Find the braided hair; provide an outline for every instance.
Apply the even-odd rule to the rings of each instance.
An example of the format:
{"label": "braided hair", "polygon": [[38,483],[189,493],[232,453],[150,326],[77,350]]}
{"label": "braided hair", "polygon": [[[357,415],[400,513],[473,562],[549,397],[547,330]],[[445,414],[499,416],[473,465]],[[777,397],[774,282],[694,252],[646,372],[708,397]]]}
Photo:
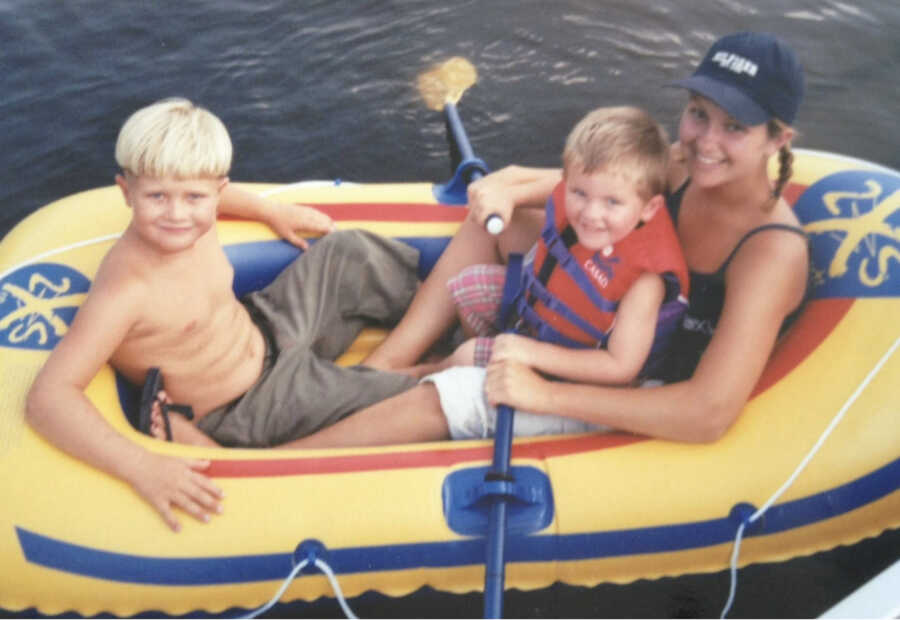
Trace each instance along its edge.
{"label": "braided hair", "polygon": [[[779,166],[778,175],[772,195],[772,206],[780,198],[783,190],[787,184],[793,173],[793,164],[794,156],[789,142],[783,145],[779,151]],[[775,138],[779,136],[785,127],[782,122],[772,117],[768,123],[767,129],[770,137]]]}

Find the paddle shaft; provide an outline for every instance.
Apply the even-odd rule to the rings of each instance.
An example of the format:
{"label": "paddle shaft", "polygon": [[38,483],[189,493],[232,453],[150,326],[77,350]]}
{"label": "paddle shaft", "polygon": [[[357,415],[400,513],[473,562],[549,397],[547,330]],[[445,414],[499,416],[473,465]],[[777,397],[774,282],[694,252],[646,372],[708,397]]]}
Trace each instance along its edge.
{"label": "paddle shaft", "polygon": [[[463,125],[456,106],[453,102],[447,101],[444,106],[444,112],[447,125],[462,161],[470,160],[475,158],[474,152],[469,141],[467,134]],[[474,180],[482,176],[478,170],[472,172],[472,178],[469,180]]]}
{"label": "paddle shaft", "polygon": [[[485,579],[484,618],[502,618],[503,596],[505,581],[505,552],[507,513],[507,502],[505,497],[499,496],[493,499],[489,516]],[[494,443],[493,462],[489,476],[495,480],[511,480],[510,471],[510,461],[513,433],[514,409],[501,404],[498,408]],[[444,106],[444,112],[448,128],[462,160],[474,159],[474,153],[456,107],[454,103],[447,101]],[[471,181],[482,177],[481,171],[473,170]]]}
{"label": "paddle shaft", "polygon": [[[484,618],[502,618],[503,598],[505,582],[505,550],[507,519],[507,501],[504,496],[494,498],[489,516],[485,581]],[[498,406],[492,467],[489,475],[492,479],[513,480],[510,471],[510,461],[513,433],[514,409],[505,405]]]}
{"label": "paddle shaft", "polygon": [[[446,102],[444,108],[445,116],[448,127],[452,135],[462,161],[474,158],[474,152],[470,144],[457,110],[455,104],[451,102]],[[496,235],[503,231],[505,226],[501,217],[497,214],[493,214],[488,216],[485,222],[485,227],[490,234]],[[472,172],[470,181],[478,180],[482,175],[478,170]]]}

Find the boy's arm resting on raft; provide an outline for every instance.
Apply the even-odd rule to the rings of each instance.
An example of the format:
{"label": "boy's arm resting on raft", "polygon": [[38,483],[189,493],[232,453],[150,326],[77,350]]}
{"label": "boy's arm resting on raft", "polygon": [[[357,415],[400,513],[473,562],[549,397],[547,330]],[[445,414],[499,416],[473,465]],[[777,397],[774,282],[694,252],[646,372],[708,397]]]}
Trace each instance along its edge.
{"label": "boy's arm resting on raft", "polygon": [[334,223],[328,215],[312,207],[271,201],[258,194],[239,187],[229,182],[222,190],[219,205],[219,214],[264,222],[276,233],[289,242],[303,249],[308,248],[308,243],[299,233],[305,232],[317,235],[334,231]]}
{"label": "boy's arm resting on raft", "polygon": [[121,290],[112,291],[102,282],[97,282],[73,321],[68,332],[51,354],[32,386],[26,401],[26,416],[30,426],[55,446],[94,467],[125,481],[158,511],[170,528],[177,531],[181,527],[172,510],[175,505],[200,520],[206,521],[211,513],[221,512],[221,490],[201,473],[209,462],[164,456],[149,452],[114,429],[85,395],[84,390],[99,370],[110,358],[129,330],[136,315],[137,296],[121,294]]}
{"label": "boy's arm resting on raft", "polygon": [[[744,245],[726,272],[726,298],[717,328],[692,377],[682,382],[647,388],[619,388],[570,383],[550,383],[519,365],[494,369],[494,376],[489,375],[484,389],[491,404],[504,403],[518,408],[518,394],[528,394],[535,413],[554,413],[639,434],[665,439],[692,442],[711,442],[721,437],[736,420],[755,386],[772,351],[783,319],[799,304],[805,288],[806,272],[806,244],[799,238],[773,234],[755,236]],[[779,269],[760,268],[771,264],[779,264]]]}
{"label": "boy's arm resting on raft", "polygon": [[[662,277],[657,274],[645,273],[634,283],[621,300],[616,317],[615,327],[605,349],[575,349],[511,334],[503,334],[497,337],[493,346],[491,362],[521,362],[543,373],[566,380],[593,384],[626,385],[635,379],[646,361],[652,345],[660,307],[664,298],[665,288]],[[532,410],[526,403],[520,408]]]}

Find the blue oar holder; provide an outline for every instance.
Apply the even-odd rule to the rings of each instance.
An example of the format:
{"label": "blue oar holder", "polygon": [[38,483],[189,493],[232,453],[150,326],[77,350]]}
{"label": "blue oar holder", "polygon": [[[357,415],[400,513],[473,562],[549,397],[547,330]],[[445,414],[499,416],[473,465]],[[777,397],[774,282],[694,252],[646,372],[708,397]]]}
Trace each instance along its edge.
{"label": "blue oar holder", "polygon": [[490,476],[492,467],[485,466],[459,470],[447,476],[442,487],[442,496],[444,512],[448,525],[453,531],[461,535],[486,536],[489,532],[489,513],[496,500],[501,499],[507,502],[507,533],[513,535],[527,535],[546,528],[553,521],[554,507],[551,482],[545,473],[532,466],[511,466],[509,476],[502,478]]}
{"label": "blue oar holder", "polygon": [[473,157],[462,161],[457,167],[452,179],[445,184],[435,184],[433,191],[436,199],[442,204],[459,205],[464,205],[468,202],[467,189],[469,182],[489,173],[487,165],[483,160]]}

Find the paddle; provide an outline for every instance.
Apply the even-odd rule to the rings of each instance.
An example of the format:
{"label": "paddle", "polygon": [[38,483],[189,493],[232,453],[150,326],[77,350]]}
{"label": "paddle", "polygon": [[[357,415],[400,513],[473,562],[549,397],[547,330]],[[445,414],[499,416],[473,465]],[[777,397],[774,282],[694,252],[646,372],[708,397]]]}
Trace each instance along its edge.
{"label": "paddle", "polygon": [[[435,111],[443,110],[450,131],[463,161],[474,159],[474,154],[456,108],[456,104],[468,88],[474,84],[477,78],[475,67],[465,58],[453,57],[419,75],[417,82],[419,91],[429,108]],[[507,511],[507,498],[502,493],[493,497],[488,523],[485,586],[484,618],[502,618],[502,611],[505,574],[504,554],[506,535]],[[510,455],[512,447],[514,409],[501,404],[498,408],[492,469],[485,475],[485,482],[511,486],[514,481],[510,471]],[[493,215],[487,219],[486,228],[493,234],[497,234],[503,229],[503,221],[499,216]],[[471,181],[481,177],[481,170],[472,170]]]}
{"label": "paddle", "polygon": [[[462,161],[474,159],[474,154],[456,108],[456,104],[461,98],[465,91],[477,81],[477,72],[474,66],[464,57],[453,57],[435,66],[418,76],[417,81],[418,90],[429,108],[435,111],[443,111],[449,128]],[[492,234],[496,235],[503,231],[504,223],[500,215],[490,215],[485,222],[485,228]],[[482,176],[478,170],[471,173],[471,180],[476,180]]]}
{"label": "paddle", "polygon": [[434,111],[440,111],[448,104],[455,105],[460,99],[465,91],[477,81],[477,70],[466,58],[456,56],[449,59],[433,67],[419,75],[417,79],[417,87],[427,106]]}
{"label": "paddle", "polygon": [[[468,88],[477,81],[477,70],[466,58],[456,56],[436,65],[418,76],[417,87],[428,108],[435,111],[443,111],[456,153],[464,161],[474,159],[474,154],[456,108],[456,104]],[[471,172],[471,180],[480,178],[481,173],[478,169]]]}

